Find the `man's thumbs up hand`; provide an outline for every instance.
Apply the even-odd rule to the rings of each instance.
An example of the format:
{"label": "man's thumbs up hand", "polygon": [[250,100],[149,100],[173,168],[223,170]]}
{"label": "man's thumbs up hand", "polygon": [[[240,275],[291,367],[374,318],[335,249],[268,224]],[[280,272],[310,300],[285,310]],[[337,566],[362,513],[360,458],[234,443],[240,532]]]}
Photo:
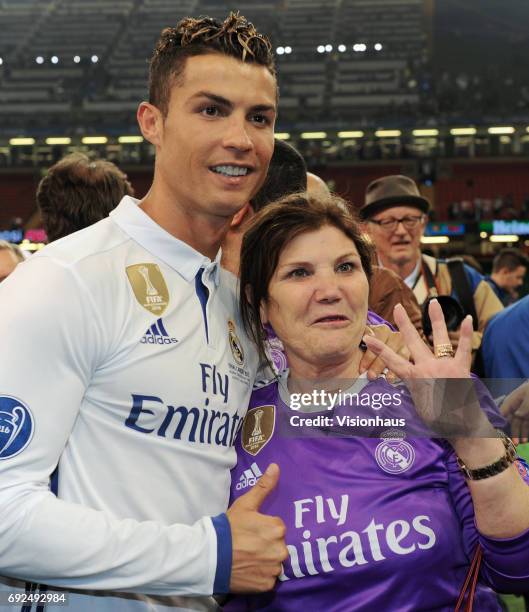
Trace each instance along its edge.
{"label": "man's thumbs up hand", "polygon": [[249,491],[234,502],[226,513],[231,527],[233,552],[230,591],[236,593],[266,592],[274,587],[277,577],[282,571],[281,564],[289,555],[284,541],[286,529],[281,518],[264,515],[259,512],[260,507],[266,498],[275,488],[279,479],[279,467],[275,464],[270,464],[266,471]]}

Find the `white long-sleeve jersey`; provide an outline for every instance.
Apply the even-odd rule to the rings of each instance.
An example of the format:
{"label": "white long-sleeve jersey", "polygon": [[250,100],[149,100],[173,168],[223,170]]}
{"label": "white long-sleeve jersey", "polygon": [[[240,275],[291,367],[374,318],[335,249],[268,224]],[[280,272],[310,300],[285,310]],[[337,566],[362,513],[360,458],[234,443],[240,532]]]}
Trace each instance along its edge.
{"label": "white long-sleeve jersey", "polygon": [[[168,234],[139,208],[135,200],[126,197],[106,220],[52,244],[22,264],[0,287],[0,575],[67,588],[73,610],[143,610],[212,609],[211,598],[187,599],[187,596],[205,596],[226,585],[231,559],[231,541],[225,515],[212,519],[226,510],[235,455],[232,444],[245,414],[257,363],[238,318],[234,277],[187,245]],[[49,491],[50,476],[58,466],[58,496]],[[0,587],[12,591],[12,581],[0,579]]]}

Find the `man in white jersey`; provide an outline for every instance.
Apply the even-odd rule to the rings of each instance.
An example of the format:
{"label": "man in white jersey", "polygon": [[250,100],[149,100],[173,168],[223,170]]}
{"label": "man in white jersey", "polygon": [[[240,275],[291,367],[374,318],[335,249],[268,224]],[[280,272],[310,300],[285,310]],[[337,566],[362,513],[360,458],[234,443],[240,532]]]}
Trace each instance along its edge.
{"label": "man in white jersey", "polygon": [[152,188],[140,203],[127,195],[107,219],[50,245],[22,265],[0,288],[0,338],[3,348],[0,363],[0,574],[0,609],[6,604],[57,601],[49,595],[67,597],[72,610],[215,610],[212,593],[271,590],[287,554],[281,520],[259,514],[258,507],[278,479],[277,466],[272,466],[254,489],[225,514],[235,456],[232,445],[246,410],[257,363],[237,314],[234,277],[219,267],[219,246],[233,215],[252,197],[263,181],[272,152],[277,90],[270,42],[243,18],[232,14],[222,23],[209,18],[187,19],[163,31],[151,61],[149,102],[141,103],[137,116],[143,136],[157,148]]}

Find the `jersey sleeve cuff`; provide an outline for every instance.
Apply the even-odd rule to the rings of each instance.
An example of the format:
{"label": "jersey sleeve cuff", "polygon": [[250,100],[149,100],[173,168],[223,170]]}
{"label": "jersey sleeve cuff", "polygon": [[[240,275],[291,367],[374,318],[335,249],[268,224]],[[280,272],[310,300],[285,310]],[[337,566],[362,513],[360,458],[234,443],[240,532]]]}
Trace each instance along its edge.
{"label": "jersey sleeve cuff", "polygon": [[229,592],[229,587],[231,575],[232,557],[232,543],[231,528],[226,514],[224,513],[211,518],[216,533],[217,539],[217,561],[213,592],[220,594]]}
{"label": "jersey sleeve cuff", "polygon": [[529,528],[521,533],[513,537],[505,538],[494,538],[485,536],[481,534],[479,538],[485,557],[490,560],[494,560],[494,566],[505,575],[523,577],[529,581],[529,569],[527,566],[527,552],[529,545]]}

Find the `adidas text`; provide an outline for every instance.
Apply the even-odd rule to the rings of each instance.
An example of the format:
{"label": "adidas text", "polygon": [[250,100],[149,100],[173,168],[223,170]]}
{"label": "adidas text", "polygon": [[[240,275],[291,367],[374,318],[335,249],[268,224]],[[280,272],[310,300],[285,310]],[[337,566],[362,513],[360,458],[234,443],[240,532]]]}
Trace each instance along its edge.
{"label": "adidas text", "polygon": [[178,342],[176,338],[171,338],[159,336],[143,336],[140,342],[144,344],[172,344]]}

